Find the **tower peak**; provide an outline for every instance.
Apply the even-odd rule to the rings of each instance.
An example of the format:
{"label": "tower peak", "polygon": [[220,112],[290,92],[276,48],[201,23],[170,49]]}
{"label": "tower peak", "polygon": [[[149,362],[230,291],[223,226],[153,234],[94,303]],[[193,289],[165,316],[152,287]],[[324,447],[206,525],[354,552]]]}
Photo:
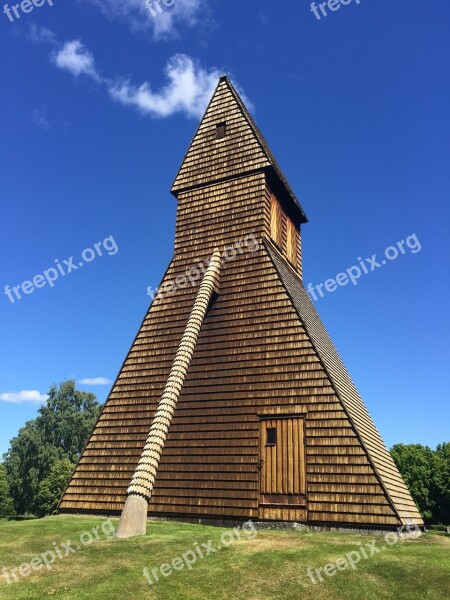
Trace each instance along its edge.
{"label": "tower peak", "polygon": [[291,204],[301,223],[307,222],[307,218],[298,200],[283,174],[268,145],[240,96],[226,74],[222,74],[214,93],[185,156],[172,187],[171,192],[177,197],[181,192],[257,172],[266,172],[279,196],[284,197],[287,204]]}

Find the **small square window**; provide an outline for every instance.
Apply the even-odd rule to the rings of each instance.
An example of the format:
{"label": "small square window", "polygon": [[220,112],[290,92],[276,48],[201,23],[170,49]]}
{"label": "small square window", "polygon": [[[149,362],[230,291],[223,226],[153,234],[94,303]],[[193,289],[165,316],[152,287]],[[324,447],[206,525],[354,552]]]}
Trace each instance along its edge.
{"label": "small square window", "polygon": [[277,441],[277,429],[275,428],[268,428],[267,430],[267,434],[266,445],[276,445]]}
{"label": "small square window", "polygon": [[226,134],[226,122],[224,122],[216,125],[216,139],[221,139],[225,138]]}

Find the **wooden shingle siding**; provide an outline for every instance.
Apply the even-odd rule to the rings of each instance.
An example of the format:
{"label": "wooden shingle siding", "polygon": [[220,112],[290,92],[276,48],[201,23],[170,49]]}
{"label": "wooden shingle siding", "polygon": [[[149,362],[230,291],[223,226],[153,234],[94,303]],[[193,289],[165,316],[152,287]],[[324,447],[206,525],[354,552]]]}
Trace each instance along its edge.
{"label": "wooden shingle siding", "polygon": [[[218,180],[241,176],[257,170],[268,170],[274,173],[289,197],[301,223],[308,219],[289,185],[256,124],[234,88],[226,78],[222,78],[219,83],[211,101],[182,163],[171,190],[177,197],[180,191],[198,186],[208,185]],[[216,140],[216,128],[219,123],[226,123],[226,136],[220,140]]]}
{"label": "wooden shingle siding", "polygon": [[[227,255],[222,262],[220,289],[203,322],[161,458],[148,514],[159,516],[286,520],[321,523],[396,527],[408,512],[418,522],[422,522],[415,506],[301,284],[302,265],[300,226],[307,220],[259,131],[228,80],[222,79],[174,183],[173,191],[178,201],[174,255],[158,292],[139,330],[59,507],[62,511],[120,512],[124,505],[126,490],[134,473],[204,273],[200,264],[209,259],[215,246]],[[296,463],[286,461],[290,475],[277,472],[276,487],[261,489],[261,421],[301,418],[302,447]],[[272,189],[276,190],[284,216],[278,238],[283,257],[270,242]],[[192,269],[198,269],[192,282],[170,293],[170,285]],[[285,460],[285,448],[295,444],[284,424],[279,431],[287,435],[288,445],[283,447],[280,460]],[[226,137],[216,140],[216,124],[226,122]]]}
{"label": "wooden shingle siding", "polygon": [[391,504],[395,506],[396,512],[405,523],[410,519],[422,522],[419,512],[390,454],[386,448],[359,394],[320,319],[307,293],[296,276],[287,266],[274,248],[268,244],[267,248],[290,295],[321,359],[356,431],[365,451],[370,458],[379,479]]}
{"label": "wooden shingle siding", "polygon": [[[300,406],[307,416],[305,430],[309,521],[335,521],[333,515],[340,514],[340,522],[355,523],[378,514],[379,522],[389,525],[396,521],[364,452],[293,307],[266,251],[261,243],[258,252],[237,257],[235,261],[223,265],[221,292],[205,321],[163,454],[150,507],[151,514],[207,515],[229,517],[258,517],[259,414],[265,409]],[[139,347],[144,340],[154,355],[163,356],[165,351],[165,316],[173,313],[177,299],[181,302],[194,291],[186,289],[160,303],[166,310],[157,310],[159,319],[147,319],[124,366],[134,374],[130,380],[119,378],[79,467],[90,461],[95,465],[102,450],[116,463],[126,457],[138,459],[158,396],[154,382],[158,382],[160,391],[171,362],[166,360],[164,368],[149,362],[142,373],[136,378],[136,359],[142,357]],[[104,487],[105,480],[111,472],[104,462],[97,465],[97,472],[88,470],[89,477],[79,478],[78,471],[66,494],[62,508],[87,509],[93,505],[89,494],[94,493],[104,510],[120,510],[130,472],[129,468],[114,472],[115,485]],[[264,518],[294,518],[297,509],[282,508],[263,511]],[[243,347],[240,332],[241,323],[253,323],[253,333]],[[235,288],[235,273],[240,273],[240,292],[252,298],[252,302],[243,305]],[[267,295],[255,296],[251,291],[267,287],[269,281],[271,292]],[[350,487],[342,487],[348,481],[334,480],[337,473],[351,477]],[[234,315],[234,326],[227,332],[230,315]],[[270,315],[280,315],[275,329]],[[124,413],[112,411],[113,405],[120,410],[122,404]],[[150,411],[147,397],[153,398]],[[158,340],[158,324],[163,329]],[[175,352],[176,342],[167,352]],[[366,504],[361,503],[361,495],[365,496]],[[179,332],[184,328],[181,318]]]}
{"label": "wooden shingle siding", "polygon": [[[221,82],[215,95],[203,119],[181,167],[173,186],[172,191],[176,191],[195,186],[207,184],[216,179],[241,175],[243,173],[270,166],[270,162],[259,142],[255,137],[250,124],[225,82]],[[226,136],[222,139],[216,140],[216,124],[226,121]]]}

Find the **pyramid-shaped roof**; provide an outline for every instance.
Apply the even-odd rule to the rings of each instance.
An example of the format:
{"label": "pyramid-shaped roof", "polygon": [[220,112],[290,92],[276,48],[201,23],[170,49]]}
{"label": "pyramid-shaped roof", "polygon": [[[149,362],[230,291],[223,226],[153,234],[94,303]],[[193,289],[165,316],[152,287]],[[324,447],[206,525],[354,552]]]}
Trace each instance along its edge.
{"label": "pyramid-shaped roof", "polygon": [[[265,170],[272,172],[298,209],[301,222],[306,222],[307,218],[300,204],[270,150],[268,145],[242,100],[228,78],[224,75],[220,80],[198,129],[190,145],[171,189],[172,193],[176,196],[182,191],[258,171]],[[226,136],[221,140],[216,140],[216,126],[226,122]]]}

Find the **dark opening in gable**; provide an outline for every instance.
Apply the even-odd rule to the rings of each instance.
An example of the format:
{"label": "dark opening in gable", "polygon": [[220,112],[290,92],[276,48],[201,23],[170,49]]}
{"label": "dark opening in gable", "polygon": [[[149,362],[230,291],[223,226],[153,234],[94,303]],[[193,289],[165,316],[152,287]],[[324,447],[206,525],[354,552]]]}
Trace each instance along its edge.
{"label": "dark opening in gable", "polygon": [[216,139],[221,139],[225,138],[226,134],[226,122],[223,122],[216,125]]}

